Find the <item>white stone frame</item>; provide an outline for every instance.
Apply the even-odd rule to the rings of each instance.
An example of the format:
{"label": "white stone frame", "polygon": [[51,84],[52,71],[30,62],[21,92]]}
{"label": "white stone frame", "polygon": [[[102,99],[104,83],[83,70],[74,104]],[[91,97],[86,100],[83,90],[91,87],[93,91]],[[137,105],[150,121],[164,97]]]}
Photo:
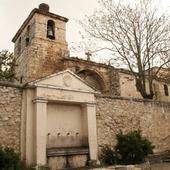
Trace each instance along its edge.
{"label": "white stone frame", "polygon": [[91,90],[91,91],[76,89],[72,89],[71,87],[67,88],[65,87],[61,88],[51,85],[37,84],[36,82],[35,86],[28,87],[25,90],[25,102],[24,107],[22,110],[25,120],[22,120],[22,125],[21,146],[21,153],[26,161],[27,165],[32,165],[37,164],[46,165],[47,163],[46,151],[47,137],[46,127],[47,125],[47,103],[58,103],[75,104],[80,104],[83,108],[83,112],[87,117],[88,144],[89,146],[89,156],[91,161],[97,161],[97,141],[96,118],[96,107],[94,94],[95,92]]}
{"label": "white stone frame", "polygon": [[[46,157],[46,149],[47,139],[46,135],[47,115],[47,105],[48,101],[47,99],[39,98],[35,98],[34,101],[36,110],[35,115],[36,113],[36,164],[39,164],[46,165],[47,162]],[[87,103],[89,104],[84,104],[84,111],[87,116],[88,136],[89,152],[90,160],[97,160],[97,144],[96,125],[96,107],[95,103]]]}

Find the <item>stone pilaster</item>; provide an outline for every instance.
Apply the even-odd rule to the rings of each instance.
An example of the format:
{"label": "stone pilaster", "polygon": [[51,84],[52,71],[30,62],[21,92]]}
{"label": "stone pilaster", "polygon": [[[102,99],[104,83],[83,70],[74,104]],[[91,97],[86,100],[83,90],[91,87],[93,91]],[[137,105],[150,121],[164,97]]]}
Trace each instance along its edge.
{"label": "stone pilaster", "polygon": [[46,134],[47,116],[47,100],[46,100],[42,98],[37,98],[34,100],[35,106],[35,118],[36,124],[35,122],[36,134],[36,164],[46,165],[46,141],[47,140],[46,136],[47,132]]}
{"label": "stone pilaster", "polygon": [[90,160],[98,161],[97,160],[97,137],[96,122],[96,105],[94,104],[87,104],[86,107],[87,119],[88,135],[89,150]]}

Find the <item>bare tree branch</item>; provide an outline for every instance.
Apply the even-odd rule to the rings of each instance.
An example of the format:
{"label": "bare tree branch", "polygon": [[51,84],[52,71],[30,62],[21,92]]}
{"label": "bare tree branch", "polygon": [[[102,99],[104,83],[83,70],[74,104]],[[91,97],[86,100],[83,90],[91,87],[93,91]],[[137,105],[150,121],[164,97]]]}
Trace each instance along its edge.
{"label": "bare tree branch", "polygon": [[[158,9],[153,5],[153,0],[136,0],[135,3],[124,4],[120,0],[118,4],[112,0],[100,0],[101,7],[98,11],[97,9],[92,16],[86,16],[86,20],[81,23],[87,34],[98,40],[103,41],[102,45],[109,48],[114,53],[113,57],[118,64],[125,67],[128,67],[131,73],[135,76],[136,84],[137,88],[143,97],[146,98],[152,99],[154,95],[152,82],[154,78],[159,74],[160,70],[170,63],[169,55],[170,51],[170,29],[169,18],[167,14],[162,14],[158,13]],[[149,93],[146,87],[146,83],[149,83]],[[154,72],[152,71],[155,66],[158,69]]]}

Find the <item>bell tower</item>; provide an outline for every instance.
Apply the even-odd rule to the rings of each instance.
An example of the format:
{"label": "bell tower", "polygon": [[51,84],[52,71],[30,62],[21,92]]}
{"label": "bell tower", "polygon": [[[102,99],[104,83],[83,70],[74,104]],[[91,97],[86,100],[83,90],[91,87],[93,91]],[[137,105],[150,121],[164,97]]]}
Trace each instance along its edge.
{"label": "bell tower", "polygon": [[22,83],[26,83],[33,80],[46,76],[58,71],[62,70],[63,68],[62,58],[68,56],[68,46],[66,40],[66,24],[68,20],[67,18],[57,15],[53,13],[49,12],[49,5],[42,3],[44,4],[40,4],[38,9],[34,8],[30,14],[17,32],[12,40],[15,44],[14,50],[14,54],[16,59],[16,65],[17,65],[15,70],[17,79]]}

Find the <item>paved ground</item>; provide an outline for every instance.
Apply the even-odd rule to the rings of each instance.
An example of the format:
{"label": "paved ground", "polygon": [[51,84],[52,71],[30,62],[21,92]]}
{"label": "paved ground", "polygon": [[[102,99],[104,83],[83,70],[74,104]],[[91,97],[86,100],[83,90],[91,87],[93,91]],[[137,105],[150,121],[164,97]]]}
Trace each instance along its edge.
{"label": "paved ground", "polygon": [[164,163],[160,164],[156,164],[151,166],[151,170],[170,170],[170,163]]}
{"label": "paved ground", "polygon": [[[170,163],[164,163],[160,164],[155,164],[151,166],[151,170],[170,170]],[[88,169],[82,169],[85,170],[109,170],[113,169],[111,170],[115,169],[111,167],[109,168],[102,168]]]}

